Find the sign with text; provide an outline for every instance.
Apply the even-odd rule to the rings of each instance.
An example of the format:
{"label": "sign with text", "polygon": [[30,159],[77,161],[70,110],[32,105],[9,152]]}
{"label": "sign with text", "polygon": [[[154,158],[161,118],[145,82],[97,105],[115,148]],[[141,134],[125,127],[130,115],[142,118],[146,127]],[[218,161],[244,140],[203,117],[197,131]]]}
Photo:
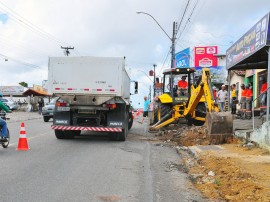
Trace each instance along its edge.
{"label": "sign with text", "polygon": [[263,47],[267,45],[270,45],[270,34],[269,17],[269,13],[268,13],[247,32],[235,43],[227,50],[226,55],[227,55],[226,64],[227,69],[229,69],[233,66],[239,63]]}
{"label": "sign with text", "polygon": [[[211,78],[212,83],[222,83],[222,84],[226,82],[227,72],[226,68],[223,66],[212,66],[207,68],[211,69],[210,70]],[[196,70],[196,76],[198,76],[202,75],[202,68],[204,67],[197,67]]]}
{"label": "sign with text", "polygon": [[190,67],[190,48],[186,48],[188,49],[185,49],[175,54],[176,69],[177,68],[186,68]]}
{"label": "sign with text", "polygon": [[218,53],[218,47],[216,46],[206,46],[204,47],[195,47],[194,52],[195,50],[194,57],[195,59],[194,64],[196,69],[199,67],[205,67],[218,66],[218,58],[215,56],[214,55]]}
{"label": "sign with text", "polygon": [[22,95],[22,94],[24,91],[24,87],[22,86],[0,86],[0,94],[1,92],[4,96],[7,95]]}

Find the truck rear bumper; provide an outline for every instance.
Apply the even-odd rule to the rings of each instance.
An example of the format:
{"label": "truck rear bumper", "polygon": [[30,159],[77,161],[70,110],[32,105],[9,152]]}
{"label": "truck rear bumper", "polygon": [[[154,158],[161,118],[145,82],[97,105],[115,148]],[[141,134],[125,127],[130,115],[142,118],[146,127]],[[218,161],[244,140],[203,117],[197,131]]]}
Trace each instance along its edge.
{"label": "truck rear bumper", "polygon": [[87,131],[104,132],[122,132],[122,128],[105,127],[89,127],[73,126],[66,126],[56,125],[52,125],[51,128],[55,130],[74,130]]}

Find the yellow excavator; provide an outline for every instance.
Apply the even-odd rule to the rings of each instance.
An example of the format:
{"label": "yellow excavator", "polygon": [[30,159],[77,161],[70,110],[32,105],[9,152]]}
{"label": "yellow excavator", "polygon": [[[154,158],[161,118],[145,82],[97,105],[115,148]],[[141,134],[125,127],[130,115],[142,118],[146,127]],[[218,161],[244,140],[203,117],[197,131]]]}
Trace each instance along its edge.
{"label": "yellow excavator", "polygon": [[[155,107],[152,119],[152,125],[149,130],[154,131],[177,121],[181,119],[185,119],[188,125],[202,126],[206,121],[209,135],[223,135],[221,136],[231,135],[233,130],[233,118],[230,112],[221,112],[214,100],[210,72],[210,68],[203,68],[200,76],[195,79],[195,68],[172,68],[163,71],[163,93],[156,98]],[[179,90],[177,84],[182,77],[186,77],[187,79],[188,86],[186,90]]]}

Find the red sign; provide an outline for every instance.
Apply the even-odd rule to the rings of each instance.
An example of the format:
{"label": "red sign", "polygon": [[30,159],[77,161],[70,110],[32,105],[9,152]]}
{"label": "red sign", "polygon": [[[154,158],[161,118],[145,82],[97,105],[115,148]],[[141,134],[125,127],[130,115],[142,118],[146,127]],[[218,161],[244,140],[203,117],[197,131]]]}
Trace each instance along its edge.
{"label": "red sign", "polygon": [[213,55],[218,53],[218,47],[216,46],[207,46],[205,47],[195,47],[195,67],[205,67],[218,66],[218,58]]}

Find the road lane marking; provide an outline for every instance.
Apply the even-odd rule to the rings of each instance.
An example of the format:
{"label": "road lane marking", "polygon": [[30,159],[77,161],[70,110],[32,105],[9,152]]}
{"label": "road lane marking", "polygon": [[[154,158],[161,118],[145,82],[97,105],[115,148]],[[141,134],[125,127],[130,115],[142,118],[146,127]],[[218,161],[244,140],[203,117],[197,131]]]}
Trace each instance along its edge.
{"label": "road lane marking", "polygon": [[[27,138],[27,140],[31,140],[36,138],[44,136],[50,133],[48,132],[44,133],[41,133],[43,134],[39,135]],[[18,143],[16,142],[9,144],[9,146],[12,146]]]}

